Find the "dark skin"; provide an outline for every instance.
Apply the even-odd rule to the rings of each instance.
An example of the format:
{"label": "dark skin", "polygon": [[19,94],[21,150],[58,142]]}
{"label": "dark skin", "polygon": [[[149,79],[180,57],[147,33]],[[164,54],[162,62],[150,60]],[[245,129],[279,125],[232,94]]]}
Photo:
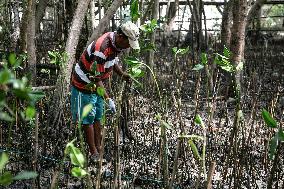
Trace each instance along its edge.
{"label": "dark skin", "polygon": [[[101,152],[101,128],[100,121],[95,121],[93,125],[83,125],[83,128],[86,135],[86,141],[89,147],[91,155],[95,155]],[[123,49],[129,48],[130,47],[129,43],[128,38],[123,35],[124,34],[115,34],[115,44],[118,48]],[[131,80],[130,76],[121,69],[119,65],[115,64],[113,68],[114,71],[126,81],[129,82],[131,82]],[[95,83],[97,87],[104,87],[103,81],[99,81]],[[105,96],[104,97],[105,99],[109,99],[109,96],[107,92],[105,92]]]}

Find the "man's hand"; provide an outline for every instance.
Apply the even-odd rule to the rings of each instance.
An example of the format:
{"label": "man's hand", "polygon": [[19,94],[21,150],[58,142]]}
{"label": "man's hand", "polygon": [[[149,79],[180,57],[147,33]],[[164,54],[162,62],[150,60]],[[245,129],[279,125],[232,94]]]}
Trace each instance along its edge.
{"label": "man's hand", "polygon": [[114,113],[116,113],[116,109],[114,101],[110,98],[108,100],[108,104],[110,108],[110,110]]}

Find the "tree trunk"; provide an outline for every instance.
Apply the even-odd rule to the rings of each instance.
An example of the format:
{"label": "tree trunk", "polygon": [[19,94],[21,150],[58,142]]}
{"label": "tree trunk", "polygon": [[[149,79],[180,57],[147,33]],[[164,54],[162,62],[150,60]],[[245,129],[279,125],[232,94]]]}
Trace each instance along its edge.
{"label": "tree trunk", "polygon": [[177,10],[179,6],[179,0],[175,0],[174,4],[173,2],[172,4],[169,0],[168,2],[166,14],[167,16],[167,22],[164,26],[164,43],[167,47],[168,42],[167,44],[167,39],[169,38],[173,28],[174,22],[174,21],[176,17]]}
{"label": "tree trunk", "polygon": [[224,45],[225,46],[229,48],[230,43],[231,39],[231,35],[232,19],[233,19],[232,16],[233,16],[232,11],[233,0],[229,0],[229,2],[225,4],[222,17],[221,34],[221,47],[222,49]]}
{"label": "tree trunk", "polygon": [[[157,21],[158,16],[159,4],[159,0],[154,0],[154,3],[152,9],[152,19],[156,19]],[[154,51],[150,51],[147,57],[147,60],[146,61],[151,69],[152,70],[153,70],[154,62]],[[150,39],[150,43],[155,43],[155,31],[151,34]],[[147,75],[148,73],[148,78],[153,78],[151,77],[151,73],[148,69]],[[151,81],[151,80],[152,79],[148,80]]]}
{"label": "tree trunk", "polygon": [[[232,64],[236,67],[240,64],[244,62],[244,55],[245,37],[245,33],[247,9],[247,1],[245,0],[234,0],[233,3],[233,20],[231,45],[232,56],[231,59]],[[241,82],[241,70],[236,70],[235,77],[235,85],[236,89],[235,89],[237,100],[239,100],[241,91],[240,92]]]}
{"label": "tree trunk", "polygon": [[20,33],[20,38],[19,40],[21,41],[19,43],[20,49],[21,54],[22,52],[26,52],[27,50],[27,43],[26,45],[27,40],[27,36],[28,20],[29,12],[28,7],[24,8],[25,11],[24,12],[21,20]]}
{"label": "tree trunk", "polygon": [[93,32],[91,37],[89,39],[87,44],[90,44],[91,42],[96,40],[109,25],[109,22],[110,20],[113,16],[117,10],[121,5],[123,2],[123,0],[115,0],[110,7],[109,7],[104,16],[100,21],[99,24]]}
{"label": "tree trunk", "polygon": [[[66,63],[66,69],[62,69],[62,74],[60,74],[64,77],[63,80],[64,94],[66,94],[68,90],[68,86],[71,74],[73,63],[74,65],[75,59],[76,47],[77,47],[79,39],[81,29],[84,22],[83,22],[85,14],[88,10],[88,6],[91,0],[88,0],[84,1],[79,1],[79,3],[75,12],[71,26],[66,44],[65,50],[68,56],[68,59]],[[57,81],[57,85],[60,85],[60,80],[59,83]]]}
{"label": "tree trunk", "polygon": [[87,0],[85,1],[79,1],[72,22],[69,32],[68,38],[66,44],[65,50],[68,56],[67,62],[63,62],[61,72],[58,79],[57,80],[55,90],[53,103],[51,112],[50,116],[52,121],[53,122],[48,124],[51,125],[55,125],[56,122],[61,119],[62,113],[61,113],[66,102],[66,97],[69,90],[69,83],[73,64],[74,64],[75,60],[75,56],[76,50],[78,43],[81,29],[84,22],[83,21],[85,14],[88,10],[88,6],[91,0]]}
{"label": "tree trunk", "polygon": [[151,9],[153,5],[155,0],[151,0],[148,4],[148,5],[145,11],[144,10],[144,14],[141,18],[141,25],[145,24],[146,18],[147,20],[147,16],[148,16]]}
{"label": "tree trunk", "polygon": [[13,51],[17,51],[17,42],[19,38],[20,30],[20,26],[19,9],[19,1],[17,0],[13,2],[12,3],[12,7],[14,15],[14,23],[13,27],[14,31],[12,34],[11,39],[11,47]]}
{"label": "tree trunk", "polygon": [[36,1],[34,0],[29,0],[28,3],[28,17],[27,36],[27,40],[26,45],[27,43],[28,64],[29,71],[31,74],[31,85],[35,85],[36,83],[36,55],[35,36],[35,17]]}
{"label": "tree trunk", "polygon": [[92,30],[96,29],[95,28],[95,21],[96,17],[95,10],[95,4],[96,0],[91,0],[90,9],[91,20]]}
{"label": "tree trunk", "polygon": [[40,0],[37,7],[36,12],[36,20],[35,24],[36,30],[37,31],[39,30],[40,24],[44,16],[46,8],[48,4],[48,0]]}
{"label": "tree trunk", "polygon": [[261,9],[262,5],[266,2],[268,1],[266,0],[256,0],[256,1],[249,11],[247,16],[247,20],[246,27],[247,29],[248,27],[256,16],[257,16]]}

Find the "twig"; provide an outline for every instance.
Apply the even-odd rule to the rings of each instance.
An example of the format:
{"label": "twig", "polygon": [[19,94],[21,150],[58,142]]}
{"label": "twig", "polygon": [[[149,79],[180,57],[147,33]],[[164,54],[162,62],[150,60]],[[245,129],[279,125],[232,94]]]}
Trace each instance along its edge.
{"label": "twig", "polygon": [[178,139],[177,146],[176,145],[176,150],[174,162],[174,165],[172,174],[169,186],[169,189],[171,189],[173,186],[173,182],[174,182],[178,167],[178,161],[179,153],[181,145],[181,139]]}
{"label": "twig", "polygon": [[212,182],[214,171],[215,171],[216,163],[215,161],[212,161],[209,168],[208,176],[207,183],[207,187],[205,188],[210,189],[212,188]]}

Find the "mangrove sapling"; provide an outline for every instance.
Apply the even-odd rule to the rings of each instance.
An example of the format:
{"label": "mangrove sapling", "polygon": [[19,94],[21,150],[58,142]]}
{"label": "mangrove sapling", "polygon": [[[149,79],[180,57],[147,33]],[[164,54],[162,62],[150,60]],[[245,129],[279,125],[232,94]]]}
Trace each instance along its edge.
{"label": "mangrove sapling", "polygon": [[57,188],[58,184],[57,180],[59,176],[63,169],[64,164],[66,161],[68,156],[70,157],[71,163],[74,167],[72,167],[71,172],[72,176],[73,176],[80,179],[86,177],[87,175],[87,188],[91,188],[90,179],[90,174],[87,170],[87,165],[86,156],[84,148],[84,143],[82,131],[82,122],[84,118],[88,115],[92,108],[92,104],[87,104],[83,109],[82,116],[81,114],[78,121],[78,125],[79,139],[80,149],[76,147],[75,148],[74,142],[78,139],[74,139],[66,145],[63,158],[59,166],[59,170],[55,172],[52,181],[51,189],[56,188]]}
{"label": "mangrove sapling", "polygon": [[265,122],[268,127],[274,129],[274,130],[277,129],[274,136],[270,141],[269,144],[269,159],[274,162],[273,163],[268,180],[267,187],[269,189],[273,187],[273,183],[274,175],[276,168],[278,164],[281,148],[283,146],[284,138],[284,134],[283,130],[281,126],[279,127],[276,121],[267,110],[263,109],[262,112],[262,116]]}
{"label": "mangrove sapling", "polygon": [[125,88],[125,82],[122,82],[120,89],[119,94],[116,101],[118,106],[117,107],[117,111],[115,119],[114,128],[115,128],[114,133],[115,145],[114,143],[115,149],[115,154],[114,177],[114,188],[119,188],[121,183],[121,174],[120,155],[120,150],[119,146],[120,142],[120,135],[119,120],[121,115],[121,111],[122,95]]}
{"label": "mangrove sapling", "polygon": [[[199,115],[197,115],[194,120],[196,124],[201,126],[203,132],[203,136],[195,135],[180,135],[179,138],[183,138],[188,139],[188,142],[190,146],[195,159],[198,161],[200,167],[199,172],[198,178],[195,185],[195,189],[199,187],[201,175],[203,174],[205,182],[207,180],[206,167],[206,128],[204,123],[202,119]],[[202,145],[201,156],[198,149],[194,141],[200,141],[198,140],[202,141]]]}
{"label": "mangrove sapling", "polygon": [[168,187],[168,181],[169,176],[168,163],[168,143],[166,133],[166,129],[172,129],[172,128],[168,123],[163,120],[160,114],[159,114],[155,116],[157,117],[156,118],[159,122],[161,126],[160,130],[161,130],[160,134],[161,138],[161,146],[160,144],[162,151],[161,157],[162,163],[162,168],[164,185],[167,189]]}

